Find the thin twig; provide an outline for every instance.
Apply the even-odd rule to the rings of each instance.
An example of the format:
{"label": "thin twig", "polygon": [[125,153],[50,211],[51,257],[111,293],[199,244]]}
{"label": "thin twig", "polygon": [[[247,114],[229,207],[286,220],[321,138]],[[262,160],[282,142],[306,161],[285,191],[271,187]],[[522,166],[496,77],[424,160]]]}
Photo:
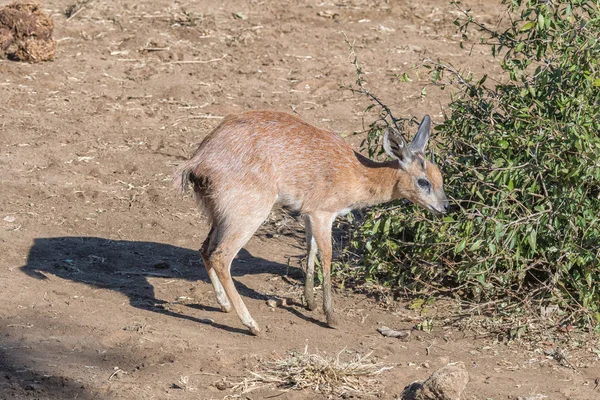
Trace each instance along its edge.
{"label": "thin twig", "polygon": [[388,127],[391,127],[386,117],[389,116],[392,121],[392,123],[395,128],[397,133],[403,136],[403,130],[398,126],[397,121],[406,119],[396,119],[388,106],[383,103],[380,99],[364,87],[364,81],[362,77],[362,68],[359,63],[358,58],[354,50],[354,43],[351,43],[345,32],[342,32],[346,42],[350,48],[351,54],[354,58],[352,63],[355,67],[357,75],[357,78],[356,82],[360,89],[355,89],[351,87],[343,87],[354,93],[363,94],[370,98],[378,104],[382,110],[384,110],[386,115],[382,118]]}
{"label": "thin twig", "polygon": [[166,64],[204,64],[217,62],[222,60],[229,56],[227,55],[229,54],[225,54],[220,58],[208,60],[190,60],[174,61],[163,63]]}
{"label": "thin twig", "polygon": [[115,374],[121,373],[125,373],[126,375],[126,372],[121,369],[117,367],[114,372],[110,375],[108,379],[109,381],[115,376],[117,375]]}

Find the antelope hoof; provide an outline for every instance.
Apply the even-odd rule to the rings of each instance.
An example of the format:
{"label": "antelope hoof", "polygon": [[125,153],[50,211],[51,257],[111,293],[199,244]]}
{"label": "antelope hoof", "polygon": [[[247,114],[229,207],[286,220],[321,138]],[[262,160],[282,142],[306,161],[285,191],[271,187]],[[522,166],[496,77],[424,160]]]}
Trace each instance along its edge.
{"label": "antelope hoof", "polygon": [[220,304],[220,308],[222,312],[228,313],[232,311],[232,306],[229,304]]}
{"label": "antelope hoof", "polygon": [[250,326],[248,327],[250,331],[254,336],[261,337],[262,335],[261,331],[258,325],[256,324],[252,325],[254,326]]}

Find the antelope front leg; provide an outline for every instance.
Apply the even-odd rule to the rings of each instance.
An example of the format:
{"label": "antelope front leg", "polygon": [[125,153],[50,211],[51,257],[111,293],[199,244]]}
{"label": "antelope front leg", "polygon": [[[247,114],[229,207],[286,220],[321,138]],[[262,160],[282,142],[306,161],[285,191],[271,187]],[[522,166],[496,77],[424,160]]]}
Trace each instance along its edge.
{"label": "antelope front leg", "polygon": [[332,225],[335,215],[327,214],[322,214],[313,219],[313,233],[320,252],[320,259],[323,272],[323,307],[326,315],[327,323],[330,327],[334,327],[337,323],[333,308],[331,292],[331,271],[332,249]]}
{"label": "antelope front leg", "polygon": [[305,233],[308,251],[307,266],[305,276],[305,281],[304,296],[309,310],[313,310],[316,309],[316,303],[314,299],[314,268],[315,260],[318,248],[313,233],[312,221],[310,216],[304,216],[305,228]]}
{"label": "antelope front leg", "polygon": [[[324,277],[323,288],[323,303],[324,311],[326,315],[327,323],[329,326],[334,327],[338,324],[334,313],[332,301],[331,290],[331,246],[329,249],[329,255],[327,259],[325,255],[322,256],[323,279]],[[322,254],[326,254],[323,251]]]}

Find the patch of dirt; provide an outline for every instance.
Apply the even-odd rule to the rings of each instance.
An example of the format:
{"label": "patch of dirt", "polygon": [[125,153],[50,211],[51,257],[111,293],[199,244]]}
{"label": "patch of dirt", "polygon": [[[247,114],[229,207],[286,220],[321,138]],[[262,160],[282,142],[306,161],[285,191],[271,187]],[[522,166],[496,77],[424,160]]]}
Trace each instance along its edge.
{"label": "patch of dirt", "polygon": [[[372,361],[395,366],[378,376],[380,398],[395,398],[408,383],[426,379],[434,370],[450,362],[463,362],[470,377],[464,399],[505,399],[540,395],[552,399],[597,399],[598,349],[588,342],[574,343],[561,364],[549,353],[557,344],[544,340],[526,347],[498,341],[487,333],[435,326],[431,333],[415,330],[406,341],[380,335],[376,329],[382,326],[410,332],[424,317],[400,304],[389,310],[370,298],[341,289],[333,298],[339,318],[339,329],[327,329],[322,311],[311,312],[302,306],[302,274],[299,268],[304,257],[303,228],[292,218],[265,225],[238,256],[231,271],[247,307],[266,333],[263,339],[250,336],[234,313],[221,313],[197,251],[209,229],[190,198],[182,198],[170,190],[170,175],[225,114],[256,109],[274,109],[297,113],[310,123],[347,135],[362,130],[366,100],[338,88],[356,81],[343,31],[354,42],[370,88],[400,116],[430,116],[440,122],[449,93],[420,94],[427,76],[402,84],[389,83],[425,58],[442,59],[473,72],[498,73],[498,61],[478,50],[461,50],[452,21],[456,15],[453,6],[442,0],[405,1],[361,0],[323,1],[159,1],[130,2],[121,0],[80,2],[75,15],[74,0],[45,1],[41,9],[53,18],[57,46],[54,62],[34,64],[0,60],[0,244],[0,398],[79,399],[219,399],[240,393],[231,391],[259,362],[286,358],[293,351],[333,357],[345,349],[351,355],[372,353]],[[488,1],[470,0],[465,3],[492,25],[502,10]],[[242,395],[253,400],[282,394],[277,389],[266,388]],[[283,399],[327,398],[308,390],[284,393]],[[291,299],[279,307],[268,307],[270,297]],[[357,147],[361,137],[351,136],[347,139]]]}

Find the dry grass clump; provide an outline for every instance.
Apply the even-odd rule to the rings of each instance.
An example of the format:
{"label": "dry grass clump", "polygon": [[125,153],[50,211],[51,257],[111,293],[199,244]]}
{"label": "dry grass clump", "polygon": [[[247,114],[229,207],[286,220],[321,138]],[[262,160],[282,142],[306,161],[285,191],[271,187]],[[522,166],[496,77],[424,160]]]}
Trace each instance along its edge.
{"label": "dry grass clump", "polygon": [[365,395],[375,395],[378,382],[374,377],[394,367],[375,363],[367,360],[371,353],[361,356],[357,354],[352,361],[344,362],[340,360],[340,356],[343,352],[338,353],[335,358],[326,358],[316,354],[309,354],[306,347],[303,354],[294,353],[288,358],[280,360],[263,362],[256,367],[257,371],[250,371],[251,376],[233,386],[233,390],[240,391],[244,393],[271,386],[284,390],[301,390],[309,388],[317,392],[328,394],[342,395],[348,393],[359,393]]}
{"label": "dry grass clump", "polygon": [[39,3],[35,1],[18,1],[1,8],[0,9],[0,53],[4,53],[9,57],[17,60],[36,63],[42,61],[52,60],[56,49],[56,42],[52,37],[54,25],[52,18],[41,11]]}

